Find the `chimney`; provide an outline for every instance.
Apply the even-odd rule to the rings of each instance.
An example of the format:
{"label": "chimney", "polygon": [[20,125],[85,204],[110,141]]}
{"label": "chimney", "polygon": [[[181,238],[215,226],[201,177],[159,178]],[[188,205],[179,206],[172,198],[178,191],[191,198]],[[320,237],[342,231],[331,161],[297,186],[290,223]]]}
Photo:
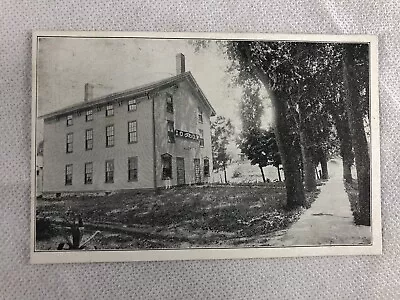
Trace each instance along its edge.
{"label": "chimney", "polygon": [[93,99],[93,88],[94,88],[93,84],[87,83],[85,84],[84,101],[87,102]]}
{"label": "chimney", "polygon": [[176,56],[176,69],[177,75],[181,74],[185,72],[185,57],[182,53],[178,53]]}

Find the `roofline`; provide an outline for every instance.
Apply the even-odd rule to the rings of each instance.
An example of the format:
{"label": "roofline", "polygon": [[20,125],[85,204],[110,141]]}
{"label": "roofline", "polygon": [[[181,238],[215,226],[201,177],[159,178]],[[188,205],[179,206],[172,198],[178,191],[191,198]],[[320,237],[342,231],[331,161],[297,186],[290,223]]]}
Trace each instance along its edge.
{"label": "roofline", "polygon": [[87,102],[83,102],[64,108],[60,110],[39,116],[37,117],[40,118],[47,119],[74,112],[86,109],[100,105],[130,97],[138,97],[148,95],[148,93],[154,90],[181,80],[185,79],[190,81],[194,83],[194,87],[192,86],[199,94],[205,103],[211,110],[211,116],[215,116],[216,112],[201,89],[191,73],[192,72],[186,72],[171,77],[147,84],[131,89],[125,90],[121,92],[118,92],[99,97],[93,100]]}

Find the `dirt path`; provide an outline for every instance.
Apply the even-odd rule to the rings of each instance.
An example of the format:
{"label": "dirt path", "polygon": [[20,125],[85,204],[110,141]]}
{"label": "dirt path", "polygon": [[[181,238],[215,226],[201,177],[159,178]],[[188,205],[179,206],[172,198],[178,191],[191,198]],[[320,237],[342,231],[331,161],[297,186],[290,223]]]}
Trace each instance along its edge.
{"label": "dirt path", "polygon": [[344,186],[342,178],[341,160],[334,160],[329,163],[330,180],[321,187],[321,193],[312,205],[310,209],[306,210],[299,220],[289,228],[267,242],[272,246],[280,247],[281,246],[344,245],[349,244],[353,245],[364,244],[369,244],[371,237],[370,227],[362,226],[356,226],[353,222],[353,217],[351,212],[350,205]]}

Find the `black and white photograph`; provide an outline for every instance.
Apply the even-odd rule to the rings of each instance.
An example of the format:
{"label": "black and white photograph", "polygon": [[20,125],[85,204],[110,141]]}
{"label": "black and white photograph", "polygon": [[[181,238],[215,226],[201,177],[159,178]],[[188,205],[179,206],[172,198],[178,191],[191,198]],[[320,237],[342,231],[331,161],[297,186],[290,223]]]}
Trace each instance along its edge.
{"label": "black and white photograph", "polygon": [[38,32],[33,35],[33,90],[31,262],[40,263],[148,260],[238,258],[327,255],[381,254],[379,119],[377,41],[375,36],[226,34],[79,32]]}

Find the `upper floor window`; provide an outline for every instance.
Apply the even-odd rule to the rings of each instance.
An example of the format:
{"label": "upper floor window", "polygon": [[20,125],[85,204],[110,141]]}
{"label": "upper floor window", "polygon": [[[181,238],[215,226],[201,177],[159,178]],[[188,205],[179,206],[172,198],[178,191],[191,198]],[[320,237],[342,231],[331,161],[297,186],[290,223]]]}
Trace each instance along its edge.
{"label": "upper floor window", "polygon": [[68,133],[66,137],[66,153],[72,153],[73,151],[73,133]]}
{"label": "upper floor window", "polygon": [[132,99],[128,101],[128,111],[136,111],[137,109],[137,101],[136,99]]}
{"label": "upper floor window", "polygon": [[137,181],[138,179],[138,158],[136,157],[131,157],[129,158],[128,159],[128,181]]}
{"label": "upper floor window", "polygon": [[200,143],[200,147],[204,147],[204,131],[201,129],[199,129]]}
{"label": "upper floor window", "polygon": [[174,122],[172,121],[167,121],[167,132],[168,136],[167,137],[168,143],[175,143],[175,135]]}
{"label": "upper floor window", "polygon": [[94,120],[93,119],[93,110],[91,109],[89,110],[87,110],[86,113],[86,122]]}
{"label": "upper floor window", "polygon": [[137,142],[137,121],[132,121],[128,122],[128,143],[133,143]]}
{"label": "upper floor window", "polygon": [[87,131],[86,129],[85,138],[85,148],[86,150],[90,150],[93,149],[93,129],[88,129]]}
{"label": "upper floor window", "polygon": [[111,125],[106,127],[106,147],[110,147],[114,146],[114,125]]}
{"label": "upper floor window", "polygon": [[106,107],[106,117],[111,116],[115,115],[114,114],[114,111],[113,104],[108,104]]}
{"label": "upper floor window", "polygon": [[166,153],[166,154],[161,155],[162,167],[162,180],[167,180],[172,179],[172,157],[170,154]]}
{"label": "upper floor window", "polygon": [[73,124],[73,115],[68,115],[67,118],[67,124],[66,125],[68,126],[72,126]]}
{"label": "upper floor window", "polygon": [[91,162],[87,162],[89,163],[85,163],[85,176],[84,183],[87,184],[92,184],[93,180],[93,163]]}
{"label": "upper floor window", "polygon": [[72,185],[72,173],[73,171],[72,164],[68,164],[67,166],[66,164],[65,171],[65,185]]}
{"label": "upper floor window", "polygon": [[210,175],[210,167],[209,160],[210,159],[206,158],[204,160],[204,166],[203,164],[204,170],[204,177],[209,177]]}
{"label": "upper floor window", "polygon": [[105,182],[108,183],[113,183],[114,181],[114,160],[108,160],[106,161],[105,170]]}
{"label": "upper floor window", "polygon": [[200,107],[198,107],[198,117],[199,123],[203,123],[203,113]]}
{"label": "upper floor window", "polygon": [[173,103],[173,99],[172,95],[168,94],[167,93],[166,100],[166,111],[170,113],[173,113],[174,111]]}

